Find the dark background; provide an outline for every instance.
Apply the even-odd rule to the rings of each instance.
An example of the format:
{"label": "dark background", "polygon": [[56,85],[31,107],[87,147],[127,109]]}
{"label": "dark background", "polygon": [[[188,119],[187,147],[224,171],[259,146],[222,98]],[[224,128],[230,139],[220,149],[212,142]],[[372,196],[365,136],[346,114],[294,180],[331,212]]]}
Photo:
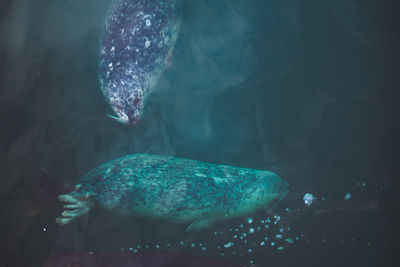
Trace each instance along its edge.
{"label": "dark background", "polygon": [[[56,264],[59,251],[87,251],[93,247],[83,223],[67,229],[58,227],[53,221],[62,208],[56,200],[57,194],[67,190],[79,177],[100,164],[120,156],[132,153],[160,153],[224,164],[261,169],[273,170],[291,184],[291,193],[281,207],[301,207],[296,230],[308,237],[294,245],[283,254],[261,251],[255,256],[257,266],[398,266],[399,224],[399,112],[399,74],[398,5],[396,1],[348,0],[270,0],[185,0],[181,31],[175,49],[171,68],[164,73],[156,90],[149,98],[142,121],[134,127],[124,126],[106,117],[111,111],[100,92],[97,76],[99,34],[110,0],[18,0],[0,0],[0,266],[63,266],[67,266],[65,256]],[[101,230],[114,225],[107,233],[94,230],[95,243],[105,251],[112,251],[126,245],[121,230],[146,233],[146,224],[139,229],[134,221],[119,229],[114,222],[103,223]],[[307,210],[300,198],[306,191],[316,195],[318,202]],[[179,265],[175,259],[152,256],[155,266]],[[96,225],[96,218],[113,218],[95,210],[88,227]],[[348,191],[353,197],[346,202],[343,198]]]}

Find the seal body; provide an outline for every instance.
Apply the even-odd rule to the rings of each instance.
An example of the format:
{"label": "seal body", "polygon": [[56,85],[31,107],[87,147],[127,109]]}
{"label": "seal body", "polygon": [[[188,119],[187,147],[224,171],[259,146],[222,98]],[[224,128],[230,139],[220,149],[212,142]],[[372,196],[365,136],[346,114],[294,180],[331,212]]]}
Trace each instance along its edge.
{"label": "seal body", "polygon": [[101,39],[100,46],[99,78],[101,89],[106,99],[117,115],[116,119],[127,124],[135,124],[140,118],[143,108],[145,98],[156,84],[170,57],[178,34],[181,16],[179,0],[113,0],[105,22],[104,31]]}
{"label": "seal body", "polygon": [[216,221],[226,218],[230,218],[247,214],[277,202],[288,193],[288,184],[277,175],[269,171],[250,169],[210,163],[161,155],[139,154],[133,154],[109,162],[96,168],[83,177],[76,186],[76,190],[68,194],[60,195],[59,199],[67,203],[61,217],[57,218],[57,224],[67,224],[88,211],[96,204],[106,209],[122,214],[150,218],[159,218],[178,223],[189,223],[188,231],[201,229],[209,226]]}

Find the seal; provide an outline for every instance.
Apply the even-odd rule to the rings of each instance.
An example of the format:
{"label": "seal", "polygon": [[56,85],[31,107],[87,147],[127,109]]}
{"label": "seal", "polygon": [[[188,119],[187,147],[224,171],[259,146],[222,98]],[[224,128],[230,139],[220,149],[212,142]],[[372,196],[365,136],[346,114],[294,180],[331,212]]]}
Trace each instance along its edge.
{"label": "seal", "polygon": [[59,200],[65,203],[63,213],[55,220],[58,224],[65,225],[73,221],[89,211],[96,205],[119,214],[147,218],[163,219],[175,223],[188,224],[186,231],[190,231],[204,229],[221,220],[245,215],[279,202],[288,192],[288,184],[273,172],[210,163],[162,155],[140,154],[133,154],[107,162],[91,171],[80,180],[71,193],[59,195]]}
{"label": "seal", "polygon": [[104,30],[100,43],[99,77],[101,90],[107,101],[118,116],[111,116],[120,122],[132,125],[138,122],[143,111],[144,103],[146,97],[156,85],[171,56],[178,34],[181,18],[181,7],[180,0],[113,0],[105,20]]}

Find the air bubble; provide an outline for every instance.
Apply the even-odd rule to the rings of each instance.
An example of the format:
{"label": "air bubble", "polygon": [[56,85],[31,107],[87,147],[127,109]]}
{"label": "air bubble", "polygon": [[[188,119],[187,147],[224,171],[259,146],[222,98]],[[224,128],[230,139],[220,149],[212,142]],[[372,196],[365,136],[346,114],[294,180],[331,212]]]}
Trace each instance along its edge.
{"label": "air bubble", "polygon": [[274,220],[274,224],[277,224],[281,219],[282,218],[278,215],[275,215],[274,218],[275,222]]}
{"label": "air bubble", "polygon": [[228,248],[233,246],[235,244],[233,242],[229,242],[223,246],[226,248]]}
{"label": "air bubble", "polygon": [[290,244],[293,244],[294,243],[293,239],[289,238],[288,238],[284,240]]}
{"label": "air bubble", "polygon": [[315,198],[313,194],[310,193],[306,193],[303,197],[304,202],[307,206],[311,206],[313,203],[314,201],[315,203]]}

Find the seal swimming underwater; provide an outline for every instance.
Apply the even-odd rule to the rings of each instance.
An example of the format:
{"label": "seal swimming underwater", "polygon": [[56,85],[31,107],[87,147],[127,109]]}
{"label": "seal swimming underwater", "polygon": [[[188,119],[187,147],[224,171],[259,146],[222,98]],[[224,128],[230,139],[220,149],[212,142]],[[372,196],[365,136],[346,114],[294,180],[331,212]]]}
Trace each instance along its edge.
{"label": "seal swimming underwater", "polygon": [[146,96],[155,86],[171,55],[178,33],[181,19],[180,12],[180,0],[113,0],[106,18],[103,35],[101,39],[100,46],[99,78],[101,90],[108,102],[118,117],[110,116],[126,124],[135,124],[140,118]]}
{"label": "seal swimming underwater", "polygon": [[57,224],[66,225],[87,212],[96,205],[119,214],[150,218],[158,218],[177,223],[188,223],[187,231],[198,230],[205,228],[220,220],[245,215],[278,202],[288,193],[288,184],[273,172],[210,163],[161,155],[139,154],[133,154],[107,162],[91,171],[80,180],[72,193],[59,195],[59,200],[66,202],[61,216],[56,219]]}

